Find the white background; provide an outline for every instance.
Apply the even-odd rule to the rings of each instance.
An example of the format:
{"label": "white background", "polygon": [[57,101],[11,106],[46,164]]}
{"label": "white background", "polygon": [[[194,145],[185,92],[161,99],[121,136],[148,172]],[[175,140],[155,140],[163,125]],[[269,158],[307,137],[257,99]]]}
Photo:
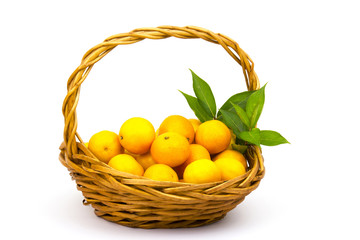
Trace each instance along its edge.
{"label": "white background", "polygon": [[[360,158],[358,153],[359,137],[360,38],[359,34],[360,18],[357,1],[192,1],[0,1],[1,47],[0,57],[1,155],[1,217],[3,222],[0,233],[2,239],[157,239],[359,239],[360,210],[359,183]],[[263,148],[266,170],[266,175],[259,187],[221,221],[215,224],[195,229],[151,230],[133,229],[111,223],[95,216],[91,207],[82,205],[82,196],[58,159],[58,148],[63,138],[62,102],[66,94],[66,82],[86,51],[113,34],[127,32],[140,27],[155,27],[160,25],[199,26],[224,34],[237,41],[253,60],[262,86],[267,82],[265,107],[258,128],[280,131],[292,144]],[[220,46],[200,40],[165,39],[157,41],[147,40],[129,46],[120,46],[95,65],[89,76],[83,84],[78,108],[79,134],[85,140],[98,131],[105,129],[117,132],[127,118],[138,116],[148,118],[156,128],[167,115],[179,114],[190,118],[194,116],[178,89],[192,95],[190,68],[207,81],[212,88],[219,106],[232,94],[246,90],[241,68]]]}

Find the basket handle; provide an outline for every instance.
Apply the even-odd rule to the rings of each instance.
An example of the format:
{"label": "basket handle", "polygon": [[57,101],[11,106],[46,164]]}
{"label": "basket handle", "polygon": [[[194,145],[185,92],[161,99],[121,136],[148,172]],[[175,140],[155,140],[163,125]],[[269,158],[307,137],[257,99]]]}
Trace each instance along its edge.
{"label": "basket handle", "polygon": [[220,44],[237,63],[242,66],[243,72],[248,90],[254,90],[259,89],[260,84],[257,76],[254,70],[254,64],[250,57],[242,50],[236,42],[228,37],[218,33],[216,34],[206,29],[193,26],[180,27],[170,26],[161,26],[156,28],[139,28],[127,33],[116,34],[106,39],[101,43],[87,51],[83,57],[81,63],[71,75],[67,83],[67,94],[64,100],[62,109],[65,120],[64,135],[64,143],[66,147],[67,156],[71,157],[72,155],[77,153],[76,141],[77,131],[77,123],[76,108],[78,103],[81,85],[91,70],[94,64],[102,58],[118,45],[123,45],[135,43],[147,39],[162,39],[170,37],[189,39],[200,38],[213,43]]}

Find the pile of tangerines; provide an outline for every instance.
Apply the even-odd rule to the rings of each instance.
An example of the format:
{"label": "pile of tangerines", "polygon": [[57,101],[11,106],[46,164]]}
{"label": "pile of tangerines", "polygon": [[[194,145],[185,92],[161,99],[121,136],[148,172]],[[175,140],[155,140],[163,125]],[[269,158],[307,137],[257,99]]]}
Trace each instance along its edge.
{"label": "pile of tangerines", "polygon": [[90,151],[100,160],[116,170],[133,174],[160,181],[181,181],[189,183],[206,183],[232,179],[233,178],[245,174],[247,169],[247,163],[244,156],[239,152],[231,149],[231,144],[235,142],[235,137],[227,126],[219,120],[210,120],[203,123],[196,119],[190,119],[177,115],[171,115],[163,121],[157,131],[149,121],[143,118],[137,117],[131,118],[124,122],[120,129],[119,134],[109,131],[102,131],[95,134],[91,137],[87,145]]}

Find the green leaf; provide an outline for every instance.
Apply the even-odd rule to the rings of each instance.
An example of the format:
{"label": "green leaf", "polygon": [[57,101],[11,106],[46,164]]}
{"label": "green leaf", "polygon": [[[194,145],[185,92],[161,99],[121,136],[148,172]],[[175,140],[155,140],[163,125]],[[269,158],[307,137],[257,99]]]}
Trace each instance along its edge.
{"label": "green leaf", "polygon": [[196,98],[185,93],[179,90],[183,95],[186,99],[190,107],[193,111],[194,113],[201,122],[205,122],[206,121],[214,119],[209,115],[208,114],[202,107],[199,103],[197,99],[198,98]]}
{"label": "green leaf", "polygon": [[237,114],[241,120],[248,129],[250,128],[250,121],[244,109],[237,105],[236,105],[231,102]]}
{"label": "green leaf", "polygon": [[197,98],[199,103],[208,114],[214,118],[216,117],[216,105],[214,96],[210,87],[205,81],[198,76],[190,69],[191,73],[192,73],[193,85],[194,92]]}
{"label": "green leaf", "polygon": [[260,132],[260,142],[262,145],[271,146],[275,146],[280,144],[289,143],[280,133],[274,131],[268,130],[263,130],[261,131]]}
{"label": "green leaf", "polygon": [[250,122],[250,128],[254,128],[255,127],[260,116],[264,105],[265,99],[265,89],[266,83],[263,87],[251,94],[249,98],[248,99],[246,106],[246,112],[249,118]]}
{"label": "green leaf", "polygon": [[246,130],[246,126],[242,123],[238,115],[234,113],[226,110],[220,110],[223,116],[223,118],[221,121],[225,123],[229,128],[233,130],[234,134],[238,137],[239,137],[241,132]]}
{"label": "green leaf", "polygon": [[245,145],[232,144],[231,146],[233,150],[235,150],[243,154],[246,152],[247,148],[247,146]]}
{"label": "green leaf", "polygon": [[246,108],[246,104],[249,97],[254,91],[246,91],[244,92],[238,93],[232,96],[224,103],[220,109],[217,115],[217,118],[220,120],[222,117],[221,112],[220,110],[223,110],[234,111],[234,108],[232,104],[230,103],[233,103],[243,108],[244,109]]}
{"label": "green leaf", "polygon": [[235,142],[237,145],[244,145],[247,143],[239,137],[236,137]]}
{"label": "green leaf", "polygon": [[254,144],[258,146],[260,145],[260,130],[258,128],[254,128],[250,130],[252,131],[245,131],[240,133],[240,138],[250,143]]}

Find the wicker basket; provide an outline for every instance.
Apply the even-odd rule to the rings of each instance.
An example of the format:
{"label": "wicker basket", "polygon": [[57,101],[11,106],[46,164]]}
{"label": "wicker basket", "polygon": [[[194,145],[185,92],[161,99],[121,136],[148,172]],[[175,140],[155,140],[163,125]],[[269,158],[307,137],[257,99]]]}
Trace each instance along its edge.
{"label": "wicker basket", "polygon": [[200,38],[212,43],[220,44],[242,68],[248,90],[254,90],[259,88],[258,78],[253,69],[254,65],[251,59],[239,46],[235,41],[221,34],[217,34],[202,28],[190,26],[184,27],[163,26],[155,28],[143,28],[134,30],[128,33],[117,34],[108,38],[102,43],[90,49],[84,56],[81,63],[69,78],[67,85],[68,91],[63,103],[63,114],[65,119],[64,140],[60,147],[60,161],[69,171],[72,179],[76,181],[77,189],[83,193],[85,206],[89,204],[95,209],[96,215],[110,221],[130,227],[149,228],[166,228],[197,227],[215,222],[223,218],[227,212],[236,207],[251,192],[257,188],[265,172],[261,150],[256,146],[250,146],[245,154],[249,165],[247,173],[242,176],[226,181],[203,184],[193,184],[178,182],[170,182],[156,181],[115,170],[98,160],[85,146],[77,131],[77,122],[76,109],[79,99],[80,87],[95,63],[101,59],[118,45],[132,44],[145,39],[161,39],[172,37],[187,39],[194,38]]}

